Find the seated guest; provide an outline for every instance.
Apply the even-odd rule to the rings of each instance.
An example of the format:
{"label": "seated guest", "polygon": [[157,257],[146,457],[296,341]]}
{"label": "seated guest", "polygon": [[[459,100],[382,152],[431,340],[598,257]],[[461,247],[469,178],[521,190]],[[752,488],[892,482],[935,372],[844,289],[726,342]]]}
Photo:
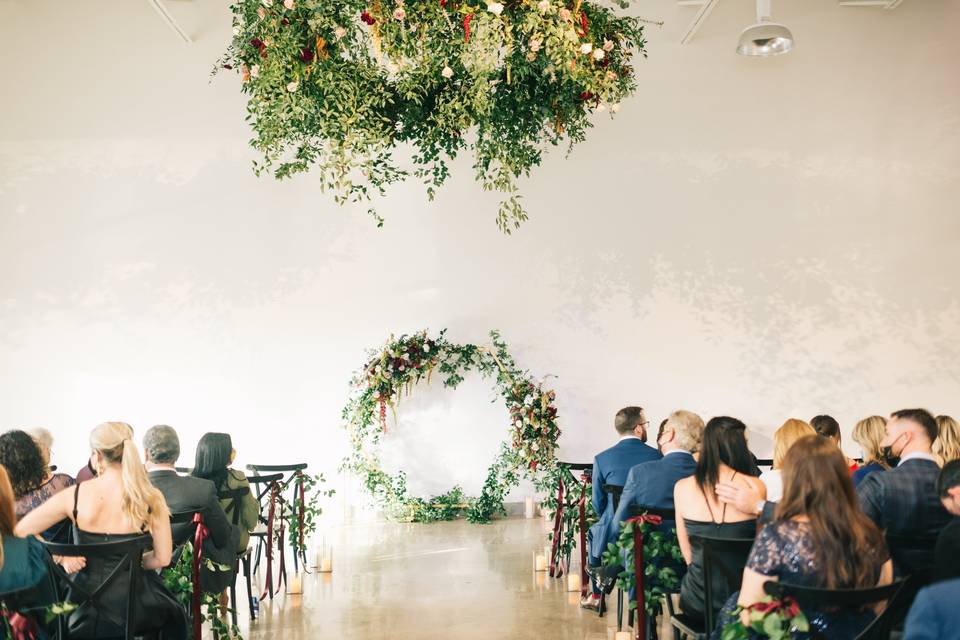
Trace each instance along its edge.
{"label": "seated guest", "polygon": [[774,433],[774,447],[773,464],[771,469],[762,473],[760,478],[766,488],[766,496],[768,501],[778,501],[782,494],[782,483],[781,468],[787,451],[793,443],[802,437],[816,434],[815,430],[806,422],[796,419],[789,419]]}
{"label": "seated guest", "polygon": [[[16,513],[18,520],[60,491],[74,484],[73,479],[64,474],[50,474],[48,460],[33,438],[24,431],[13,430],[0,435],[0,464],[6,467],[11,477],[14,494],[16,498]],[[57,542],[68,542],[69,520],[56,523],[42,534],[46,540]]]}
{"label": "seated guest", "polygon": [[828,438],[833,441],[844,456],[849,471],[852,475],[859,467],[858,464],[843,452],[841,444],[841,433],[840,426],[837,420],[831,416],[827,415],[819,415],[810,420],[810,425],[813,427],[817,434]]}
{"label": "seated guest", "polygon": [[86,465],[77,472],[76,477],[76,481],[78,484],[96,477],[96,471],[94,467],[94,458],[92,455],[88,460]]}
{"label": "seated guest", "polygon": [[[209,534],[203,545],[203,557],[214,562],[233,568],[237,561],[236,551],[240,534],[238,528],[231,525],[218,500],[216,489],[210,480],[187,476],[179,476],[174,467],[180,453],[180,446],[177,432],[171,427],[164,424],[149,428],[143,438],[146,466],[150,481],[162,494],[171,513],[200,512]],[[204,591],[212,593],[221,593],[235,578],[234,571],[212,571],[204,564],[201,568],[201,584]],[[174,545],[179,545],[191,540],[196,527],[192,524],[184,523],[175,525],[172,532]]]}
{"label": "seated guest", "polygon": [[960,628],[960,609],[957,605],[960,601],[960,579],[953,579],[923,588],[918,594],[911,607],[904,628],[903,640],[942,640],[948,638],[955,638]]}
{"label": "seated guest", "polygon": [[[15,535],[16,520],[14,492],[6,469],[0,465],[0,540],[0,595],[32,588],[38,586],[47,574],[46,553],[41,543],[33,536],[22,538]],[[38,600],[37,605],[47,604]],[[46,597],[40,600],[52,601]]]}
{"label": "seated guest", "polygon": [[855,488],[871,473],[888,470],[889,466],[884,459],[880,445],[886,434],[886,419],[880,416],[871,416],[856,423],[853,432],[853,439],[861,445],[864,465],[852,474],[853,483]]}
{"label": "seated guest", "polygon": [[258,526],[259,505],[252,493],[245,474],[241,471],[229,468],[237,454],[233,448],[231,436],[225,433],[206,433],[197,444],[195,463],[191,476],[212,481],[218,493],[220,503],[227,517],[239,530],[239,537],[236,549],[237,553],[245,551],[249,543],[249,534]]}
{"label": "seated guest", "polygon": [[[136,636],[161,628],[164,638],[185,638],[186,624],[184,612],[178,601],[168,592],[156,570],[166,567],[171,562],[172,546],[169,512],[162,494],[150,484],[133,440],[133,429],[125,423],[109,422],[98,426],[91,432],[90,443],[94,455],[97,477],[57,494],[29,513],[16,527],[17,535],[26,536],[39,533],[65,517],[70,517],[75,525],[74,535],[77,543],[90,544],[120,541],[135,538],[147,533],[152,537],[152,550],[143,555],[141,571],[137,573]],[[110,613],[108,617],[89,605],[81,607],[69,614],[69,638],[97,638],[122,636],[125,630],[113,620],[125,620],[127,615],[127,595],[129,587],[127,573],[123,572],[98,599],[99,608]],[[116,558],[92,557],[86,558],[66,558],[62,564],[69,573],[78,572],[75,580],[84,593],[94,592],[116,566]],[[78,603],[80,594],[68,587],[65,600]]]}
{"label": "seated guest", "polygon": [[[949,521],[949,515],[940,501],[936,486],[940,470],[930,449],[937,436],[937,425],[933,416],[923,409],[908,409],[895,412],[887,422],[886,435],[881,444],[892,456],[899,459],[899,464],[888,471],[867,476],[857,488],[861,508],[877,526],[888,534],[917,538],[935,538]],[[933,550],[897,549],[892,547],[891,552],[899,576],[929,571],[933,562]]]}
{"label": "seated guest", "polygon": [[960,578],[960,552],[960,510],[960,460],[953,460],[945,465],[938,476],[937,487],[942,504],[949,513],[954,516],[938,536],[934,552],[934,579],[939,581],[956,578]]}
{"label": "seated guest", "polygon": [[631,505],[670,509],[674,509],[674,486],[678,481],[695,473],[696,465],[692,453],[698,451],[704,427],[702,419],[692,412],[681,410],[673,412],[663,423],[657,438],[657,445],[664,458],[639,464],[630,469],[614,519],[613,536],[606,541],[615,543],[621,523],[628,519]]}
{"label": "seated guest", "polygon": [[[623,486],[631,468],[640,463],[655,460],[661,457],[657,450],[646,444],[646,426],[649,424],[641,407],[631,406],[620,410],[615,417],[614,426],[619,436],[618,443],[597,455],[593,462],[592,489],[592,504],[599,519],[588,532],[589,566],[600,565],[606,542],[609,538],[615,512],[613,501],[604,490],[604,484]],[[594,584],[593,592],[587,595],[581,603],[584,608],[599,609],[600,596],[599,589]]]}
{"label": "seated guest", "polygon": [[[753,466],[745,435],[746,427],[741,421],[730,417],[715,417],[709,421],[703,432],[700,454],[694,475],[676,482],[674,493],[678,542],[688,569],[681,582],[680,604],[685,613],[701,617],[705,612],[705,602],[702,546],[693,542],[689,535],[730,538],[753,538],[756,531],[756,518],[753,513],[743,512],[718,501],[713,489],[720,480],[751,487],[762,495],[766,489],[760,479],[749,474]],[[729,594],[729,589],[719,570],[712,585],[714,601],[719,609]]]}
{"label": "seated guest", "polygon": [[[820,436],[807,436],[797,441],[788,451],[783,464],[784,494],[776,509],[774,522],[764,527],[758,535],[747,561],[740,592],[729,600],[722,613],[715,636],[730,622],[737,604],[745,607],[758,603],[765,595],[762,585],[768,581],[781,581],[796,585],[827,589],[855,589],[886,585],[892,581],[892,566],[881,531],[860,509],[843,455],[831,440]],[[804,610],[813,631],[832,640],[849,640],[856,637],[875,616],[872,611],[834,609],[823,611]]]}
{"label": "seated guest", "polygon": [[932,450],[938,461],[941,466],[953,460],[960,459],[960,424],[952,417],[945,415],[940,415],[935,418],[938,426],[938,436],[933,445]]}

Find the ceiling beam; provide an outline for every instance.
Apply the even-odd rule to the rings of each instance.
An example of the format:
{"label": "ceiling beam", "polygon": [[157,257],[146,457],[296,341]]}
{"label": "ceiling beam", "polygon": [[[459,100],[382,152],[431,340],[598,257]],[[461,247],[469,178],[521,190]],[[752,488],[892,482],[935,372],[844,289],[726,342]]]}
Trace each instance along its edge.
{"label": "ceiling beam", "polygon": [[168,26],[181,38],[183,42],[188,43],[192,42],[191,38],[186,34],[169,12],[164,4],[163,0],[146,0],[152,6]]}
{"label": "ceiling beam", "polygon": [[714,8],[718,4],[719,0],[702,0],[699,10],[692,21],[689,25],[681,40],[681,44],[686,44],[690,43],[699,29],[707,19]]}

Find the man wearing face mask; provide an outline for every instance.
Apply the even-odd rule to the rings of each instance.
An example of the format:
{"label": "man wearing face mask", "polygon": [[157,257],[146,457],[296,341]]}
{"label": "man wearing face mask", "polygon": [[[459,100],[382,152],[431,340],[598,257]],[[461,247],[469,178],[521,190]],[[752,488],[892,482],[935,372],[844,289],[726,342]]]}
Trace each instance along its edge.
{"label": "man wearing face mask", "polygon": [[[866,514],[883,530],[891,535],[915,538],[935,538],[949,521],[949,515],[941,503],[937,489],[937,479],[940,471],[932,452],[932,444],[938,434],[937,422],[928,411],[921,409],[905,409],[893,413],[886,426],[886,436],[880,444],[890,470],[883,473],[875,473],[866,477],[857,488],[860,504]],[[890,549],[898,575],[904,575],[929,572],[933,566],[933,548],[928,549]]]}

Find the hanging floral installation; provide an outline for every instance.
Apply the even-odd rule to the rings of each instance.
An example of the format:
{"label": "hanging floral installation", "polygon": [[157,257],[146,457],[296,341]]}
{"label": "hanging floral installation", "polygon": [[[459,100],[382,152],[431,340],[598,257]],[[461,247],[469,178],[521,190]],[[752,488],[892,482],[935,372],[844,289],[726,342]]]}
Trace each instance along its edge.
{"label": "hanging floral installation", "polygon": [[[352,381],[353,392],[343,411],[343,421],[350,434],[351,450],[342,467],[360,476],[366,488],[390,516],[401,520],[423,522],[455,518],[463,512],[471,522],[484,523],[499,514],[505,515],[504,497],[522,476],[541,483],[556,469],[555,450],[559,432],[554,392],[516,366],[498,332],[491,331],[491,347],[450,343],[442,332],[432,337],[425,332],[390,339],[384,347],[371,353],[369,359]],[[443,495],[425,499],[409,495],[404,472],[392,475],[383,470],[378,453],[379,444],[388,432],[388,411],[395,412],[402,397],[411,394],[419,381],[430,382],[436,372],[445,387],[456,388],[464,379],[464,375],[474,371],[495,380],[497,392],[506,403],[510,416],[509,435],[490,467],[480,496],[474,499],[466,497],[458,486]]]}
{"label": "hanging floral installation", "polygon": [[[253,129],[252,147],[262,155],[254,167],[257,174],[271,173],[279,179],[316,167],[324,190],[332,192],[337,203],[369,201],[391,184],[413,177],[424,182],[430,199],[449,176],[448,163],[463,151],[472,151],[474,175],[483,188],[504,194],[496,222],[506,234],[527,220],[516,182],[540,164],[547,147],[584,141],[592,112],[617,112],[620,103],[637,90],[631,59],[638,52],[646,56],[642,19],[618,15],[614,9],[589,0],[512,0],[505,2],[477,0],[241,0],[233,4],[233,40],[217,68],[232,69],[241,75],[243,92],[248,95],[247,118]],[[394,158],[399,147],[412,154],[412,163]],[[383,220],[372,206],[369,211],[381,226]]]}

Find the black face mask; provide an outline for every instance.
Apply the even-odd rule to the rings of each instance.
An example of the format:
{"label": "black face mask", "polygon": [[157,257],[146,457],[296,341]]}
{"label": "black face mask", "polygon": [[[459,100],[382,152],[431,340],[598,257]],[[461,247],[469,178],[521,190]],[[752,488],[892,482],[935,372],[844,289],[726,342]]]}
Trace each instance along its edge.
{"label": "black face mask", "polygon": [[890,446],[883,447],[880,452],[886,464],[891,468],[896,467],[900,461],[900,456],[893,453],[893,445],[900,439],[899,435]]}

